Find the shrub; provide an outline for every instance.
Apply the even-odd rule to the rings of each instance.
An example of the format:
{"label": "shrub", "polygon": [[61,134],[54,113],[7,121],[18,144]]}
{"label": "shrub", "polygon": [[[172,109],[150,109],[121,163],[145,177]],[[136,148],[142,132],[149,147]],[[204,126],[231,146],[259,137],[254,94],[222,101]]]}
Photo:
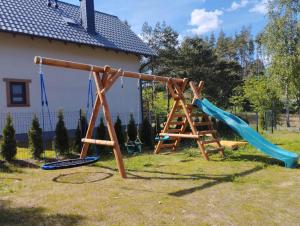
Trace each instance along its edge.
{"label": "shrub", "polygon": [[82,135],[82,134],[79,121],[75,132],[75,135],[73,147],[74,151],[79,153],[80,151],[81,153],[82,145],[81,139],[83,138]]}
{"label": "shrub", "polygon": [[15,135],[15,128],[14,130],[12,119],[10,115],[8,115],[6,120],[6,124],[3,130],[3,135],[1,147],[1,154],[4,158],[5,160],[9,161],[13,160],[17,153],[17,149]]}
{"label": "shrub", "polygon": [[[99,125],[96,129],[96,139],[103,140],[107,139],[107,129],[104,123],[104,122],[103,118],[100,119],[100,123]],[[97,145],[97,148],[98,154],[105,154],[105,146],[99,145]]]}
{"label": "shrub", "polygon": [[40,127],[40,125],[37,117],[35,116],[34,116],[30,130],[28,132],[29,148],[34,158],[36,159],[40,158],[42,153],[43,153],[43,145],[42,130]]}
{"label": "shrub", "polygon": [[130,116],[129,124],[128,122],[127,129],[127,134],[130,141],[135,141],[137,138],[137,130],[135,122],[133,115],[132,113]]}
{"label": "shrub", "polygon": [[147,117],[145,117],[145,119],[143,121],[141,129],[141,140],[146,146],[151,147],[152,147],[152,136],[153,138],[152,132],[152,128],[150,123]]}
{"label": "shrub", "polygon": [[58,114],[58,121],[56,126],[54,143],[54,147],[58,153],[64,155],[69,153],[69,139],[67,130],[65,126],[63,112],[61,109]]}
{"label": "shrub", "polygon": [[119,116],[118,116],[114,126],[115,131],[117,136],[118,142],[120,146],[121,149],[124,150],[125,144],[125,139],[124,130],[122,126],[122,122]]}
{"label": "shrub", "polygon": [[75,137],[74,141],[73,148],[75,151],[80,153],[82,148],[83,143],[81,142],[82,138],[84,138],[86,134],[88,126],[86,115],[80,109],[80,119],[78,121],[77,127],[75,133]]}

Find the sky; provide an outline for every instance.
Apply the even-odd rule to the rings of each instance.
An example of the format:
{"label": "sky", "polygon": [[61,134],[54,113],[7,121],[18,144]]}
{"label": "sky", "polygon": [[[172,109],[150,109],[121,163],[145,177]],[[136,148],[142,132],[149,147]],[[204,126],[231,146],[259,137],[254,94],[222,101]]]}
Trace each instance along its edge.
{"label": "sky", "polygon": [[[117,16],[122,20],[127,20],[135,33],[140,34],[142,26],[147,21],[152,27],[158,22],[164,21],[178,32],[181,37],[197,35],[206,36],[213,32],[217,35],[222,30],[228,35],[233,35],[237,32],[244,26],[250,26],[253,34],[255,35],[262,30],[266,23],[267,0],[146,0],[110,0],[106,1],[102,0],[94,0],[96,10]],[[74,4],[79,5],[79,0],[61,0]]]}

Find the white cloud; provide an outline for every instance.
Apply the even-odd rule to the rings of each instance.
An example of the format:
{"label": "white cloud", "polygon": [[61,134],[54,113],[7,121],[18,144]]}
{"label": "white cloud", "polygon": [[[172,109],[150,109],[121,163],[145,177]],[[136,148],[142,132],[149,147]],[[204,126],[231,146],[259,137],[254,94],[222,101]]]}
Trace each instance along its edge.
{"label": "white cloud", "polygon": [[219,17],[223,14],[223,11],[219,10],[209,11],[204,10],[206,9],[194,9],[191,14],[191,19],[189,23],[189,25],[196,26],[196,28],[189,30],[193,33],[199,35],[206,33],[210,31],[216,30],[220,26],[222,22]]}
{"label": "white cloud", "polygon": [[254,7],[249,10],[250,12],[263,14],[267,14],[268,10],[268,0],[262,0],[260,1],[254,5]]}
{"label": "white cloud", "polygon": [[240,2],[235,2],[237,1],[232,2],[231,7],[227,10],[230,11],[234,11],[247,6],[249,3],[249,1],[247,0],[240,0]]}

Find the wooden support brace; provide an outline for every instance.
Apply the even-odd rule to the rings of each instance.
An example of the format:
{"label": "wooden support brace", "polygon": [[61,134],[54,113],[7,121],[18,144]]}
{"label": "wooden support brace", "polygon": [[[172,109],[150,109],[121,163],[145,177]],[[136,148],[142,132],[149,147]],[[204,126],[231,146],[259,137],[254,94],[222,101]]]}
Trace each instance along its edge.
{"label": "wooden support brace", "polygon": [[103,140],[89,139],[83,138],[81,141],[84,143],[86,143],[98,145],[111,146],[113,147],[115,144],[115,142],[111,141]]}
{"label": "wooden support brace", "polygon": [[166,136],[180,138],[185,138],[194,139],[198,139],[199,137],[199,135],[195,135],[190,133],[191,134],[179,134],[165,133],[161,133],[158,135],[162,136]]}

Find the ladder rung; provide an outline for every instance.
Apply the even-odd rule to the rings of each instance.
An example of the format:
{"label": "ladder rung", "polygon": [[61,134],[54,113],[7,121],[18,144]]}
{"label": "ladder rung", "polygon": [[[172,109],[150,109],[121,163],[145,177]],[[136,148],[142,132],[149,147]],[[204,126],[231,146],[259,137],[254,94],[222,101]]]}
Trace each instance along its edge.
{"label": "ladder rung", "polygon": [[81,141],[84,143],[94,144],[99,145],[110,146],[114,146],[115,144],[115,142],[106,140],[102,140],[90,139],[83,138]]}
{"label": "ladder rung", "polygon": [[206,153],[217,153],[223,151],[224,151],[224,147],[218,147],[220,148],[210,149],[205,150]]}
{"label": "ladder rung", "polygon": [[212,140],[202,141],[202,144],[206,145],[209,144],[216,143],[220,141],[216,139],[214,139]]}
{"label": "ladder rung", "polygon": [[[184,122],[182,121],[179,121],[175,122],[170,122],[170,125],[184,125]],[[164,122],[164,126],[166,123],[167,122]]]}
{"label": "ladder rung", "polygon": [[199,136],[200,135],[204,135],[215,134],[218,132],[215,130],[209,130],[205,131],[198,131]]}
{"label": "ladder rung", "polygon": [[187,134],[179,134],[165,133],[161,133],[158,135],[162,136],[166,136],[179,138],[183,138],[198,139],[199,137],[199,135],[194,135],[189,133]]}
{"label": "ladder rung", "polygon": [[[176,133],[181,132],[181,129],[170,129],[169,128],[168,133]],[[161,132],[163,132],[162,130]]]}
{"label": "ladder rung", "polygon": [[196,126],[208,126],[212,124],[209,122],[194,122],[193,125]]}

